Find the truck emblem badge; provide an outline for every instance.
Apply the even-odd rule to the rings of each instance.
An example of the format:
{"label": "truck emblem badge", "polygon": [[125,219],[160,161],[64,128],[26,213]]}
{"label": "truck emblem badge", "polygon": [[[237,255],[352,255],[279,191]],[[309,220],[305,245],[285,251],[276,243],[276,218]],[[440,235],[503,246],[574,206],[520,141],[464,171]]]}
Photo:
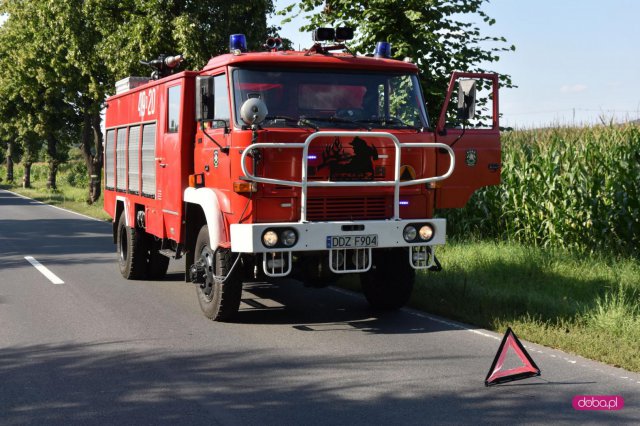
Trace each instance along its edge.
{"label": "truck emblem badge", "polygon": [[214,168],[218,168],[219,160],[219,154],[218,150],[214,150],[213,160]]}
{"label": "truck emblem badge", "polygon": [[346,154],[338,136],[331,145],[327,145],[322,154],[322,164],[318,165],[318,170],[328,166],[331,180],[373,180],[374,176],[374,170],[373,161],[378,160],[378,152],[374,145],[369,145],[362,139],[356,136],[350,143],[353,148],[353,155]]}
{"label": "truck emblem badge", "polygon": [[476,165],[477,161],[477,150],[473,149],[471,149],[466,151],[466,155],[465,157],[467,166],[468,166],[472,167]]}

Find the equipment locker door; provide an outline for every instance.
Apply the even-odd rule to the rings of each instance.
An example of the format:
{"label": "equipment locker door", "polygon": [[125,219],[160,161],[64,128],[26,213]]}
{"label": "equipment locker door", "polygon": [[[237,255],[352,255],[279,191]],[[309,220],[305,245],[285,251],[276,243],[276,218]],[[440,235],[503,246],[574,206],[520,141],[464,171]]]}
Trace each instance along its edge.
{"label": "equipment locker door", "polygon": [[158,166],[159,196],[161,196],[161,203],[165,229],[165,235],[169,238],[175,240],[179,239],[181,225],[180,220],[182,209],[181,154],[180,143],[183,131],[182,127],[183,123],[182,113],[183,97],[183,80],[174,80],[167,84],[165,93],[166,111],[166,122],[163,130],[161,154],[158,159]]}

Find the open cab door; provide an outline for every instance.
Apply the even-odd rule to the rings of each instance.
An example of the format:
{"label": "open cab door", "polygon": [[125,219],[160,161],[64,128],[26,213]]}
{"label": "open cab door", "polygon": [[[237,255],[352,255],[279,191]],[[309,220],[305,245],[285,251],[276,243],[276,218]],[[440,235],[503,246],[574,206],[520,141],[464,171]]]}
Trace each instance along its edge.
{"label": "open cab door", "polygon": [[[501,167],[501,149],[499,125],[498,84],[498,75],[490,73],[475,73],[453,72],[445,101],[436,128],[436,141],[450,146],[455,152],[455,169],[450,178],[438,183],[435,199],[435,207],[439,209],[464,207],[473,193],[481,187],[500,184]],[[449,154],[441,150],[437,156],[437,175],[443,174],[448,170],[450,161]],[[475,117],[475,95],[476,87],[485,98],[478,103],[479,116]],[[457,84],[458,91],[453,92]]]}

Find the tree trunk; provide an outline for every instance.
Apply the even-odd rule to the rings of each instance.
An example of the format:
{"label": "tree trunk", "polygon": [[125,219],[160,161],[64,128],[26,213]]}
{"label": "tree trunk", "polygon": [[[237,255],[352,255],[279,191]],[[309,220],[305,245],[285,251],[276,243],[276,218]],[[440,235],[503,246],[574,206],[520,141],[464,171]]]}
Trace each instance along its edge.
{"label": "tree trunk", "polygon": [[[81,148],[89,177],[89,192],[87,201],[90,205],[97,201],[101,193],[101,181],[103,157],[103,151],[102,132],[100,126],[100,115],[98,111],[97,113],[85,113],[82,134],[82,144]],[[92,146],[95,150],[95,155],[92,151]]]}
{"label": "tree trunk", "polygon": [[54,136],[49,136],[47,140],[47,149],[49,157],[49,174],[46,185],[47,189],[57,189],[56,179],[59,162],[57,158],[57,141]]}
{"label": "tree trunk", "polygon": [[30,162],[25,162],[24,165],[23,186],[23,188],[31,188],[31,175],[30,177],[32,163]]}
{"label": "tree trunk", "polygon": [[14,179],[14,167],[12,155],[13,153],[13,146],[14,142],[10,140],[8,143],[6,155],[7,178],[8,183],[13,183]]}

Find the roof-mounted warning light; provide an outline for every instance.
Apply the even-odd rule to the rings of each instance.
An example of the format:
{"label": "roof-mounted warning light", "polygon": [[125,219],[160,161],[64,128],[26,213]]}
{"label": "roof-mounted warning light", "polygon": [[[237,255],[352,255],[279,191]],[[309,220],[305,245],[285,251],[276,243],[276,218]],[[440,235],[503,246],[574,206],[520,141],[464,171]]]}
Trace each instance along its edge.
{"label": "roof-mounted warning light", "polygon": [[229,46],[230,52],[235,54],[237,51],[242,52],[247,52],[247,47],[246,36],[243,34],[230,34]]}
{"label": "roof-mounted warning light", "polygon": [[377,58],[390,58],[391,56],[391,43],[387,42],[377,42],[376,45],[374,53],[374,57]]}

